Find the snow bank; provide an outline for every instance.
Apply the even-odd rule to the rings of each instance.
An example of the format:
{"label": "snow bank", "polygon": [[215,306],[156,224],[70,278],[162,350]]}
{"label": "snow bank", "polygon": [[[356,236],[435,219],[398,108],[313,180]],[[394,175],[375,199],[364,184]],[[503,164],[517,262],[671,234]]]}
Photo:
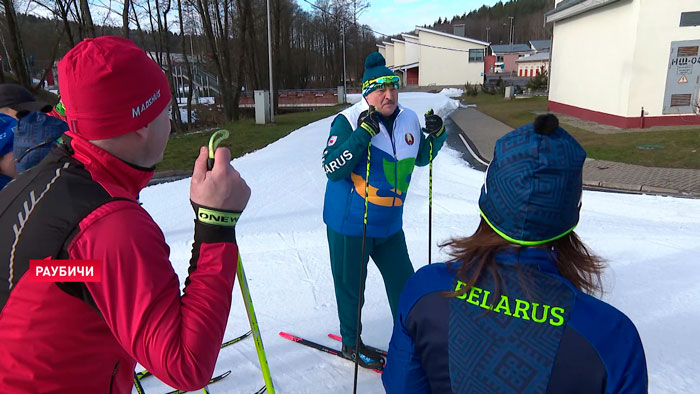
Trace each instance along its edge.
{"label": "snow bank", "polygon": [[445,88],[439,92],[439,94],[444,95],[448,97],[459,97],[465,93],[462,89],[454,88]]}
{"label": "snow bank", "polygon": [[[339,344],[326,336],[339,330],[322,211],[326,178],[319,162],[333,116],[301,128],[263,149],[232,161],[253,190],[251,200],[238,225],[237,236],[276,391],[284,394],[345,393],[352,391],[354,366],[347,361],[291,342],[278,336],[278,331],[287,331],[339,349]],[[700,263],[700,200],[584,191],[581,219],[577,232],[590,247],[610,262],[604,279],[607,291],[604,298],[629,316],[638,327],[646,352],[652,393],[694,392],[700,384],[697,365],[700,360]],[[434,162],[433,191],[433,245],[452,237],[472,234],[479,221],[477,202],[484,174],[469,167],[455,150],[445,146]],[[189,202],[189,179],[146,188],[141,194],[141,201],[163,230],[171,251],[171,261],[182,283],[186,279],[191,249],[193,215]],[[405,206],[404,225],[409,252],[416,269],[427,263],[428,203],[428,168],[415,169]],[[215,373],[233,370],[232,376],[210,387],[214,393],[252,393],[263,384],[252,338],[220,351]],[[387,348],[393,324],[380,274],[374,265],[370,263],[363,310],[364,342]],[[432,107],[443,116],[458,106],[457,102],[442,94],[400,93],[400,102],[420,115]],[[239,290],[236,285],[225,339],[234,338],[249,329]],[[384,393],[379,374],[360,369],[358,391],[362,393]],[[168,389],[154,378],[143,382],[147,392],[164,392]],[[434,246],[432,261],[443,261],[447,256]]]}

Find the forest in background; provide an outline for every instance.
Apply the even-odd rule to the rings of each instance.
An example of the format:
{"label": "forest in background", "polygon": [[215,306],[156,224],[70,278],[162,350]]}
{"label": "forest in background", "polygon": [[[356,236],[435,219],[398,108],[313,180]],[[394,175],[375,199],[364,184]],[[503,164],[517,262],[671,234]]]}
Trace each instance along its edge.
{"label": "forest in background", "polygon": [[[195,90],[192,86],[179,86],[173,70],[186,76],[183,80],[192,81],[205,72],[218,80],[218,95],[226,120],[239,118],[238,102],[243,90],[268,89],[267,0],[1,0],[0,11],[4,16],[0,21],[0,52],[4,71],[13,73],[13,79],[24,86],[34,89],[42,83],[32,83],[32,77],[43,81],[49,68],[71,48],[84,38],[105,35],[120,35],[131,39],[150,53],[168,74],[172,86],[187,94],[190,102]],[[343,48],[345,53],[349,86],[358,86],[363,72],[363,60],[368,53],[376,50],[376,44],[389,38],[375,35],[371,28],[358,22],[359,16],[371,7],[370,0],[298,0],[311,4],[306,11],[294,0],[270,0],[273,82],[275,89],[331,88],[343,84]],[[550,38],[549,29],[543,25],[543,14],[553,7],[554,0],[510,0],[436,21],[430,28],[452,33],[454,24],[465,23],[467,37],[485,40],[488,26],[488,40],[494,43],[508,43],[510,16],[514,16],[515,42]],[[174,111],[177,125],[181,125],[179,111]]]}
{"label": "forest in background", "polygon": [[509,17],[513,17],[514,43],[526,43],[531,40],[542,40],[551,39],[552,25],[544,25],[544,14],[554,8],[554,0],[512,0],[504,3],[500,1],[492,6],[483,6],[478,9],[459,15],[441,17],[431,25],[424,27],[431,28],[452,34],[455,25],[464,24],[466,37],[472,38],[496,44],[510,44],[510,21]]}

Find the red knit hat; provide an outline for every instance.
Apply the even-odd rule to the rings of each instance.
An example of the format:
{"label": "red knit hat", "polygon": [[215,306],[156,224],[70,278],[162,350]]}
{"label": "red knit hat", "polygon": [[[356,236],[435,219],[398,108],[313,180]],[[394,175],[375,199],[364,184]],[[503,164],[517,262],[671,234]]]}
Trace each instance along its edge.
{"label": "red knit hat", "polygon": [[104,36],[85,39],[69,51],[58,64],[61,101],[65,104],[65,114],[71,131],[89,140],[110,138],[129,133],[148,125],[170,104],[171,95],[167,77],[158,65],[147,56],[145,52],[128,39],[114,36]]}

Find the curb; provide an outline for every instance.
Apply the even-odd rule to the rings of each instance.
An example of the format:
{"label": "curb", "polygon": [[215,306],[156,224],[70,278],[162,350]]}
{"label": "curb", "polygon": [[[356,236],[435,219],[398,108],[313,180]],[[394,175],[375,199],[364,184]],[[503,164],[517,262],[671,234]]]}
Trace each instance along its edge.
{"label": "curb", "polygon": [[[683,198],[700,199],[700,193],[690,192],[648,185],[630,184],[616,182],[596,181],[583,179],[583,189],[588,190],[606,192],[645,195],[670,196]],[[451,122],[455,125],[463,139],[468,144],[469,150],[472,150],[477,157],[488,163],[488,162],[479,151],[477,147],[464,131],[463,131],[455,121]],[[483,172],[485,168],[474,168]]]}
{"label": "curb", "polygon": [[172,182],[187,178],[192,176],[192,171],[176,170],[169,170],[165,171],[156,172],[150,181],[148,182],[147,186],[150,186],[165,183]]}

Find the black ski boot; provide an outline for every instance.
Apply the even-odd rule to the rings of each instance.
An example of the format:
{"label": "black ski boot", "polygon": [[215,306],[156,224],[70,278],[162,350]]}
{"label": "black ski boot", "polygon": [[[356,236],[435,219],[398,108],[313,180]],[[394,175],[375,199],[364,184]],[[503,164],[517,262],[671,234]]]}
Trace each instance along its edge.
{"label": "black ski boot", "polygon": [[[369,369],[379,370],[383,370],[385,361],[383,356],[375,351],[368,348],[361,342],[360,343],[359,366]],[[351,359],[355,361],[356,354],[356,350],[354,346],[342,345],[342,354]]]}

